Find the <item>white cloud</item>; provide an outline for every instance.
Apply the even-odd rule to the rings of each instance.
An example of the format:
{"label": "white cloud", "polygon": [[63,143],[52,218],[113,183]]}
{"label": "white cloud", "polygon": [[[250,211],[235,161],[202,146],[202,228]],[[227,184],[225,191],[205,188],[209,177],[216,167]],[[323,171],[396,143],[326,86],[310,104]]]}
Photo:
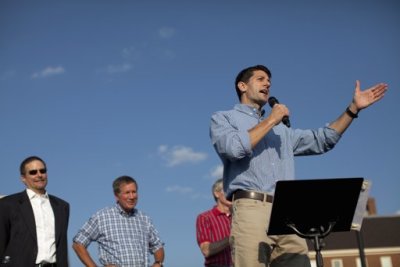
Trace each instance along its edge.
{"label": "white cloud", "polygon": [[160,145],[158,149],[159,153],[164,153],[168,150],[168,146],[166,145]]}
{"label": "white cloud", "polygon": [[43,78],[47,77],[61,74],[65,72],[64,68],[61,66],[53,67],[49,66],[51,67],[46,67],[46,68],[38,72],[34,72],[36,73],[32,74],[32,78],[35,79],[39,78]]}
{"label": "white cloud", "polygon": [[192,148],[183,146],[177,146],[170,148],[169,147],[165,145],[161,145],[158,149],[159,154],[167,161],[167,165],[171,167],[175,166],[189,162],[194,163],[202,161],[206,159],[207,158],[207,154],[199,152],[195,152]]}
{"label": "white cloud", "polygon": [[163,27],[159,29],[158,32],[159,37],[161,37],[163,39],[168,39],[172,38],[175,34],[175,32],[176,32],[174,28],[168,27]]}
{"label": "white cloud", "polygon": [[222,178],[223,172],[223,165],[221,164],[217,166],[211,171],[211,176],[217,179]]}
{"label": "white cloud", "polygon": [[130,47],[124,48],[122,51],[122,57],[125,59],[134,59],[138,58],[141,54],[141,52],[137,47],[131,46]]}
{"label": "white cloud", "polygon": [[126,63],[125,64],[115,65],[111,65],[107,66],[106,71],[106,72],[110,74],[126,72],[130,70],[133,67],[130,64]]}
{"label": "white cloud", "polygon": [[176,185],[172,186],[168,186],[166,189],[167,192],[174,192],[182,194],[191,194],[193,191],[193,189],[189,187],[184,187]]}

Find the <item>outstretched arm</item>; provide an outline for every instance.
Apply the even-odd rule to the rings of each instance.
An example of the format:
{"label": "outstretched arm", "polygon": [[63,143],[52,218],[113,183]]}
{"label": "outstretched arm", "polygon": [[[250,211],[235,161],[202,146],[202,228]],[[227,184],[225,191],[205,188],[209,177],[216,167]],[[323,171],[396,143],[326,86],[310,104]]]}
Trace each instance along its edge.
{"label": "outstretched arm", "polygon": [[[336,120],[330,124],[330,128],[336,130],[339,134],[343,134],[350,125],[354,118],[357,116],[358,112],[368,107],[383,98],[386,91],[389,85],[382,83],[377,84],[363,91],[360,88],[360,81],[357,80],[352,102],[350,104],[347,109],[351,112],[346,111]],[[350,115],[352,114],[357,115],[355,116]]]}

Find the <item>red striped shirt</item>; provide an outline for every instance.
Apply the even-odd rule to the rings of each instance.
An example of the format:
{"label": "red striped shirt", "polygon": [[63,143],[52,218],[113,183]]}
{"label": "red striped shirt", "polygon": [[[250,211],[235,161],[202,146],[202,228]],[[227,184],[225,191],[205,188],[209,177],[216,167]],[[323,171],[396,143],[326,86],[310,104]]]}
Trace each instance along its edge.
{"label": "red striped shirt", "polygon": [[[210,210],[204,212],[198,215],[196,222],[196,233],[198,245],[204,242],[209,242],[211,243],[219,241],[230,235],[231,216],[220,211],[219,211],[215,205],[214,208]],[[205,258],[205,266],[212,265],[220,265],[231,266],[232,264],[231,254],[230,247],[228,247],[216,254],[209,257]]]}

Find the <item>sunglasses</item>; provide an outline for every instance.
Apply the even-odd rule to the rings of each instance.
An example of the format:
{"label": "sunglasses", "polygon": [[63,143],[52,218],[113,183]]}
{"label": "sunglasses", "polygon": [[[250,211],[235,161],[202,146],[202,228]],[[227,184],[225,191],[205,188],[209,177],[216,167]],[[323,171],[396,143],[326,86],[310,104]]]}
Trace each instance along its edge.
{"label": "sunglasses", "polygon": [[40,169],[38,170],[39,169],[29,170],[28,173],[30,175],[36,175],[39,171],[42,175],[43,174],[47,173],[47,169],[45,168]]}

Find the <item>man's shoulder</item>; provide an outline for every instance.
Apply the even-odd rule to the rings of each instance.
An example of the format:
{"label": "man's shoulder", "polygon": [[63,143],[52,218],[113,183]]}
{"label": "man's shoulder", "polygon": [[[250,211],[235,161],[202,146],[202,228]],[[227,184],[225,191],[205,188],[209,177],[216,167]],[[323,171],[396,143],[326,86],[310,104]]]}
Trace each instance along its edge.
{"label": "man's shoulder", "polygon": [[25,201],[29,201],[29,198],[28,198],[26,193],[24,191],[22,192],[16,193],[9,195],[4,196],[1,198],[0,199],[0,209],[4,212],[7,210],[14,210],[16,206],[17,205],[18,205],[25,202]]}
{"label": "man's shoulder", "polygon": [[95,215],[102,216],[100,215],[108,214],[112,212],[116,212],[117,210],[118,209],[114,206],[106,206],[102,208],[100,208],[100,209],[96,211],[94,215]]}
{"label": "man's shoulder", "polygon": [[134,214],[139,217],[144,218],[151,220],[151,217],[145,212],[136,208],[135,207]]}
{"label": "man's shoulder", "polygon": [[22,191],[22,192],[15,193],[8,195],[2,196],[0,199],[0,201],[5,202],[10,202],[17,201],[26,196],[26,191]]}
{"label": "man's shoulder", "polygon": [[53,201],[57,201],[59,203],[63,205],[69,206],[69,203],[66,201],[62,199],[61,198],[54,195],[49,194],[49,198]]}
{"label": "man's shoulder", "polygon": [[228,109],[226,110],[221,110],[215,111],[212,113],[212,117],[217,116],[218,116],[234,113],[238,111],[234,109]]}
{"label": "man's shoulder", "polygon": [[111,217],[116,215],[121,214],[122,211],[120,209],[117,205],[111,205],[98,209],[93,215],[93,217],[102,217],[107,218],[111,216]]}
{"label": "man's shoulder", "polygon": [[245,105],[241,104],[236,104],[233,108],[229,109],[216,111],[213,113],[212,112],[211,118],[214,120],[228,120],[240,117],[240,116],[248,113],[247,109],[249,109],[249,107]]}
{"label": "man's shoulder", "polygon": [[213,216],[213,212],[214,208],[207,210],[200,213],[199,213],[197,217],[200,218],[208,217]]}

